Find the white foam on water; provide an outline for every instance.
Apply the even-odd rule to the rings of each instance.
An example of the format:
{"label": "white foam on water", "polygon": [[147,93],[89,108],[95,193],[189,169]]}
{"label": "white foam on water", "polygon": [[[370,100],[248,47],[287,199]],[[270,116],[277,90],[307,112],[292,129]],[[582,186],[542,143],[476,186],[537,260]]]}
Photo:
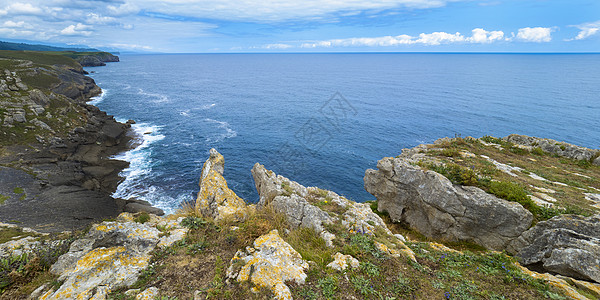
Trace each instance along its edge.
{"label": "white foam on water", "polygon": [[162,126],[157,126],[145,123],[133,124],[132,128],[140,139],[140,144],[136,148],[113,157],[113,158],[129,162],[129,167],[123,170],[120,175],[126,178],[118,186],[112,196],[115,198],[127,199],[134,198],[150,202],[153,206],[161,208],[167,213],[172,213],[179,205],[183,200],[188,201],[192,199],[191,195],[181,195],[177,197],[172,197],[167,195],[156,187],[147,185],[147,179],[155,173],[152,169],[153,162],[151,158],[152,151],[150,145],[165,138],[160,132]]}
{"label": "white foam on water", "polygon": [[100,95],[93,97],[91,97],[92,101],[87,102],[88,104],[93,105],[95,106],[103,101],[106,96],[108,92],[108,90],[106,89],[102,89],[102,91]]}
{"label": "white foam on water", "polygon": [[215,137],[210,137],[206,138],[206,142],[211,143],[217,143],[222,141],[228,138],[232,138],[237,136],[237,132],[234,130],[230,128],[230,124],[226,122],[222,121],[215,120],[213,119],[207,118],[203,121],[216,124],[218,128],[224,129],[225,131],[224,133],[220,134]]}
{"label": "white foam on water", "polygon": [[138,94],[141,95],[152,98],[154,98],[155,99],[150,101],[152,102],[157,103],[163,103],[170,102],[169,98],[166,95],[155,93],[146,92],[142,89],[138,89]]}
{"label": "white foam on water", "polygon": [[214,103],[210,104],[209,104],[201,106],[202,111],[203,110],[207,110],[212,108],[216,106],[216,104]]}

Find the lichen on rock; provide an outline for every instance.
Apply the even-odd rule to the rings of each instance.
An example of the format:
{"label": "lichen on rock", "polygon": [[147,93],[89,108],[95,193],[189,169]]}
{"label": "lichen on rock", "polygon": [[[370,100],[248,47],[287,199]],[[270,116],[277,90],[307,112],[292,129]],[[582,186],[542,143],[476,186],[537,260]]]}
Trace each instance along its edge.
{"label": "lichen on rock", "polygon": [[228,217],[233,217],[237,219],[243,219],[248,213],[249,208],[243,199],[238,196],[229,188],[223,175],[224,167],[224,157],[213,148],[210,151],[210,156],[203,165],[200,181],[199,183],[200,187],[196,202],[196,209],[202,216],[212,218],[216,220]]}
{"label": "lichen on rock", "polygon": [[[74,242],[67,253],[61,256],[55,264],[51,266],[50,272],[59,276],[58,281],[65,281],[58,290],[49,290],[39,299],[88,299],[100,296],[118,288],[129,286],[136,282],[141,271],[147,267],[151,257],[150,252],[157,247],[166,247],[183,238],[188,229],[178,226],[182,219],[172,220],[152,216],[150,221],[143,224],[134,222],[132,214],[122,213],[116,221],[107,221],[93,225],[88,234]],[[174,234],[161,235],[158,226]]]}
{"label": "lichen on rock", "polygon": [[[366,234],[375,234],[378,229],[387,235],[392,236],[392,232],[387,227],[381,217],[374,213],[368,204],[354,202],[331,191],[324,190],[314,187],[305,187],[300,184],[266,169],[263,165],[256,163],[252,169],[252,173],[260,198],[258,206],[263,207],[270,205],[275,211],[284,215],[293,228],[301,226],[314,229],[325,241],[328,246],[332,246],[335,235],[326,230],[326,224],[338,222],[350,232],[358,232]],[[402,250],[406,248],[400,240]]]}
{"label": "lichen on rock", "polygon": [[354,268],[358,268],[360,264],[358,260],[350,255],[345,255],[339,252],[338,252],[333,256],[334,260],[326,266],[328,267],[339,271],[343,271],[350,267],[354,269]]}
{"label": "lichen on rock", "polygon": [[246,251],[238,251],[231,261],[230,266],[227,271],[228,278],[237,280],[238,282],[251,281],[258,288],[269,288],[277,299],[292,299],[291,292],[285,281],[293,281],[299,284],[303,284],[307,276],[303,271],[309,267],[307,262],[303,260],[299,253],[280,237],[277,229],[272,231],[259,237],[254,241],[253,248],[247,248]]}

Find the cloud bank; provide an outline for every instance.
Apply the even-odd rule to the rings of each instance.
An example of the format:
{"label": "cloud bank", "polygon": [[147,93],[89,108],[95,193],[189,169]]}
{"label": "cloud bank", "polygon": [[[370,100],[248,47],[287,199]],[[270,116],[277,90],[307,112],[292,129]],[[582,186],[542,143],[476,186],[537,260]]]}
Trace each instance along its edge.
{"label": "cloud bank", "polygon": [[[511,38],[505,38],[504,31],[488,31],[482,28],[476,28],[471,31],[471,36],[465,36],[458,32],[454,33],[440,32],[426,33],[422,33],[417,36],[403,35],[393,36],[350,38],[308,42],[300,44],[300,48],[339,47],[384,47],[404,45],[416,45],[437,46],[443,44],[467,43],[476,44],[488,44],[505,41],[509,42],[514,40]],[[526,27],[518,30],[517,38],[519,41],[532,42],[550,42],[552,29],[539,27],[533,28]],[[288,48],[293,46],[288,44]]]}

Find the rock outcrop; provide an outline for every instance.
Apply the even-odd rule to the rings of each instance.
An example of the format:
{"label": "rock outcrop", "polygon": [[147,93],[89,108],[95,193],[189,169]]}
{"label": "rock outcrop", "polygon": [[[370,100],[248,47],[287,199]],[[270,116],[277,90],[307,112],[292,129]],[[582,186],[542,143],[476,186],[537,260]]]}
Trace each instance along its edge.
{"label": "rock outcrop", "polygon": [[83,55],[77,56],[77,60],[83,67],[87,67],[106,66],[105,62],[119,62],[119,57],[107,52],[97,52],[95,53],[90,53],[90,55]]}
{"label": "rock outcrop", "polygon": [[518,238],[532,223],[532,214],[519,204],[500,199],[475,187],[454,185],[445,177],[433,171],[426,171],[417,166],[413,165],[405,158],[383,158],[377,163],[378,170],[367,170],[364,178],[365,189],[376,197],[378,201],[378,210],[389,213],[392,220],[396,222],[403,222],[427,236],[452,241],[457,241],[461,240],[472,241],[490,249],[501,250],[505,249],[512,240]]}
{"label": "rock outcrop", "polygon": [[[351,201],[331,191],[324,190],[314,187],[305,187],[280,175],[276,174],[257,163],[251,170],[260,199],[257,206],[262,207],[269,205],[277,212],[284,214],[293,228],[301,226],[311,228],[321,235],[328,245],[332,245],[335,236],[326,230],[324,225],[335,222],[339,222],[350,231],[373,235],[378,229],[386,234],[392,236],[391,232],[380,217],[372,211],[368,204]],[[399,239],[397,244],[400,249],[408,249]]]}
{"label": "rock outcrop", "polygon": [[[59,276],[58,280],[65,282],[56,290],[52,289],[45,292],[40,299],[103,299],[111,290],[132,285],[138,279],[139,273],[147,267],[151,257],[150,252],[157,247],[168,247],[185,236],[187,229],[180,226],[181,219],[173,220],[164,219],[153,216],[150,221],[143,224],[134,221],[134,216],[123,212],[116,221],[107,221],[93,225],[87,235],[73,242],[68,252],[60,257],[56,263],[51,267],[50,272]],[[170,233],[171,234],[161,234],[157,227]]]}
{"label": "rock outcrop", "polygon": [[360,263],[358,260],[350,255],[345,255],[339,252],[337,252],[334,256],[334,260],[326,266],[328,267],[339,271],[343,271],[350,267],[354,269],[359,267]]}
{"label": "rock outcrop", "polygon": [[579,279],[600,283],[600,214],[588,218],[575,215],[561,215],[537,224],[511,243],[509,250],[517,255],[520,263],[526,266],[532,266],[536,268],[542,268],[547,271]]}
{"label": "rock outcrop", "polygon": [[228,217],[233,217],[237,219],[243,219],[247,214],[249,209],[244,200],[235,194],[232,190],[228,188],[227,182],[223,176],[224,166],[224,157],[214,149],[210,149],[210,156],[203,165],[201,176],[199,184],[200,188],[196,202],[196,210],[203,216],[217,220]]}
{"label": "rock outcrop", "polygon": [[600,158],[598,155],[599,150],[591,149],[579,146],[561,142],[555,140],[515,134],[511,134],[503,139],[507,141],[519,145],[530,147],[540,147],[543,151],[560,156],[578,160],[586,160],[590,161],[596,165],[600,165]]}
{"label": "rock outcrop", "polygon": [[292,281],[298,284],[303,284],[307,276],[304,272],[309,266],[295,250],[280,237],[277,230],[273,230],[269,233],[261,236],[254,241],[253,248],[247,248],[246,251],[238,251],[232,259],[227,272],[228,278],[237,280],[238,282],[251,281],[258,288],[267,288],[271,290],[276,298],[282,300],[292,299],[291,292],[285,281]]}

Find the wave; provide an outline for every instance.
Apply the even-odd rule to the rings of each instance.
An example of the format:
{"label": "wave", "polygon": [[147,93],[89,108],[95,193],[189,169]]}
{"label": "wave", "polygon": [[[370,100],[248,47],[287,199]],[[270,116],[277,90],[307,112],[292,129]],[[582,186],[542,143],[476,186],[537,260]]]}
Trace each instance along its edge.
{"label": "wave", "polygon": [[154,100],[151,100],[152,102],[157,103],[163,103],[170,102],[169,98],[166,95],[155,93],[146,92],[142,89],[138,89],[138,94],[152,98],[154,98]]}
{"label": "wave", "polygon": [[93,97],[91,97],[92,100],[88,102],[87,103],[95,106],[100,103],[104,100],[108,92],[108,90],[106,89],[102,89],[101,94],[97,96]]}
{"label": "wave", "polygon": [[216,106],[216,104],[214,103],[210,104],[209,104],[201,106],[200,109],[205,110],[211,109],[212,108]]}
{"label": "wave", "polygon": [[133,124],[132,128],[139,138],[139,145],[135,148],[131,150],[115,156],[113,158],[129,162],[129,167],[123,170],[120,175],[125,178],[118,186],[112,197],[117,198],[126,199],[135,198],[148,201],[154,205],[152,198],[149,194],[153,189],[153,187],[148,187],[145,182],[153,173],[152,167],[154,163],[151,158],[152,150],[151,145],[165,138],[160,132],[161,126],[157,126],[145,123]]}
{"label": "wave", "polygon": [[217,136],[212,138],[210,137],[206,138],[206,142],[209,143],[218,143],[228,138],[232,138],[237,136],[237,132],[234,130],[230,128],[230,124],[224,121],[220,121],[208,118],[207,118],[203,120],[210,123],[211,123],[217,124],[217,127],[225,130],[225,133],[223,133]]}

